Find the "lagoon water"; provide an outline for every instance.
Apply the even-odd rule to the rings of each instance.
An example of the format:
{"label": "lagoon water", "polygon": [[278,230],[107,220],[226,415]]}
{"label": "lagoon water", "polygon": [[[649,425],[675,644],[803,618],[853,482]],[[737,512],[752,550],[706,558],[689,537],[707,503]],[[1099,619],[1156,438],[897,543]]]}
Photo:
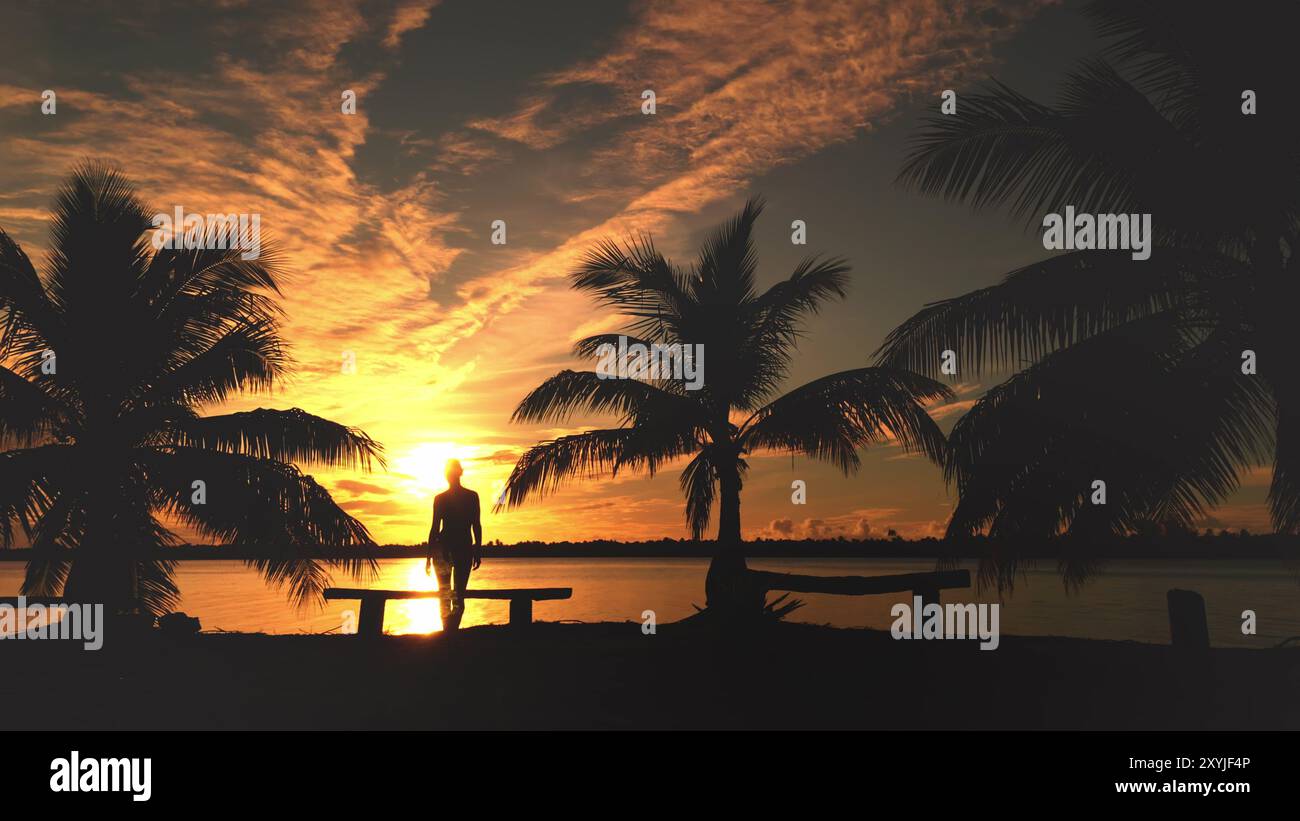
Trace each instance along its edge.
{"label": "lagoon water", "polygon": [[[1212,644],[1221,646],[1264,648],[1300,634],[1300,581],[1293,566],[1279,561],[1216,560],[1164,561],[1110,561],[1102,573],[1076,593],[1067,595],[1051,561],[1028,573],[1002,602],[1000,626],[1003,635],[1046,635],[1169,643],[1166,592],[1172,588],[1196,590],[1206,598]],[[543,621],[640,621],[649,609],[660,624],[685,617],[702,603],[706,559],[571,559],[487,559],[473,577],[471,587],[573,587],[571,600],[535,603],[534,618]],[[237,561],[182,561],[177,577],[184,598],[179,609],[199,617],[205,630],[278,633],[337,633],[355,602],[336,601],[298,611],[254,572]],[[792,594],[806,602],[789,620],[838,626],[889,629],[891,605],[907,599],[906,594],[867,596]],[[880,575],[934,570],[933,561],[901,559],[771,559],[750,561],[756,569],[823,575]],[[334,578],[337,586],[434,589],[437,582],[424,574],[423,560],[383,560],[377,579]],[[441,628],[436,600],[389,602],[384,629],[392,633],[430,632]],[[503,601],[469,600],[463,626],[507,621],[507,603]],[[22,564],[0,563],[0,595],[18,595]],[[999,601],[996,592],[944,591],[943,601]],[[1241,612],[1249,608],[1257,613],[1257,635],[1241,633]]]}

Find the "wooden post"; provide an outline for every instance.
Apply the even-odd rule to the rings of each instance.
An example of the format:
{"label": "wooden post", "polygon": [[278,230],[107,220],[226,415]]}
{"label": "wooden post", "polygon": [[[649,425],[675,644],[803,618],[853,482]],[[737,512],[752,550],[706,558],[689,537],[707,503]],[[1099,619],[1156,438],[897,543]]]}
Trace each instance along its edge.
{"label": "wooden post", "polygon": [[1170,624],[1171,643],[1174,647],[1184,650],[1208,650],[1210,645],[1208,625],[1204,598],[1195,591],[1172,589],[1167,592],[1167,601]]}
{"label": "wooden post", "polygon": [[383,596],[361,596],[361,604],[360,617],[358,627],[358,635],[372,637],[382,637],[386,600]]}
{"label": "wooden post", "polygon": [[509,625],[513,627],[526,626],[532,622],[532,608],[533,602],[531,597],[523,596],[518,596],[510,598],[509,613]]}

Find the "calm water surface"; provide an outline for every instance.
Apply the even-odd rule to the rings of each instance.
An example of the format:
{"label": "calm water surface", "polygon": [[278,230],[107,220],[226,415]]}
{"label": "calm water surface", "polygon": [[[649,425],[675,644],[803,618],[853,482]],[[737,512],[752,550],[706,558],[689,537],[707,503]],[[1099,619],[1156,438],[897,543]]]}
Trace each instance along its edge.
{"label": "calm water surface", "polygon": [[[1003,603],[1000,628],[1004,634],[1064,636],[1163,643],[1169,640],[1165,593],[1174,587],[1199,591],[1206,599],[1212,642],[1217,646],[1268,647],[1300,633],[1300,588],[1293,568],[1280,561],[1219,561],[1163,562],[1117,561],[1079,593],[1068,595],[1049,563],[1029,574]],[[694,612],[693,603],[702,605],[705,559],[519,559],[487,559],[473,577],[471,587],[572,587],[571,600],[535,603],[534,618],[546,621],[641,621],[643,611],[654,610],[659,623],[679,619]],[[205,630],[286,633],[339,631],[345,612],[358,604],[339,601],[299,611],[238,561],[182,561],[177,577],[184,597],[179,609],[199,617]],[[807,603],[790,620],[846,627],[889,628],[891,604],[905,599],[902,595],[850,596],[795,594]],[[932,560],[860,560],[751,560],[756,569],[823,575],[877,575],[933,571]],[[436,581],[423,573],[423,559],[381,561],[379,579],[363,582],[336,576],[337,585],[435,590]],[[441,628],[436,600],[388,603],[385,630],[394,633],[427,632]],[[508,603],[470,599],[463,625],[506,622]],[[0,565],[0,595],[17,595],[23,565],[4,563]],[[978,596],[972,591],[944,591],[944,601],[997,601],[996,592]],[[1252,608],[1258,616],[1258,635],[1241,635],[1241,611]]]}

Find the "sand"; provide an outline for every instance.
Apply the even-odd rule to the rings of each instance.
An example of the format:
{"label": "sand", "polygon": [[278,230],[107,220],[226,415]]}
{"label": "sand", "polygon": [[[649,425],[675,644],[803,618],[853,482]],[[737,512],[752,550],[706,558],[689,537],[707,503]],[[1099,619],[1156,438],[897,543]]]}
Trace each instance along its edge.
{"label": "sand", "polygon": [[783,623],[740,635],[696,624],[661,624],[656,635],[643,635],[639,624],[538,624],[520,631],[498,626],[472,627],[453,635],[383,637],[372,642],[352,636],[272,636],[256,634],[203,634],[180,640],[152,636],[133,647],[86,652],[71,642],[4,642],[0,647],[6,665],[0,695],[10,707],[0,719],[2,729],[286,729],[837,728],[1300,729],[1300,648],[1265,650],[1215,649],[1198,658],[1183,658],[1168,646],[1075,639],[1003,636],[997,651],[980,651],[976,642],[895,641],[886,632]]}

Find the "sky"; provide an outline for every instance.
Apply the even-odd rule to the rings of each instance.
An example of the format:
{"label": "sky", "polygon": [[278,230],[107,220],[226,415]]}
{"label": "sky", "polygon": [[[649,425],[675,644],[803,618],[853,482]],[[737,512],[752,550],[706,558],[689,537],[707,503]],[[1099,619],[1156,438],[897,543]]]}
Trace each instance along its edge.
{"label": "sky", "polygon": [[[510,424],[510,412],[531,387],[576,362],[569,353],[575,339],[622,325],[566,283],[575,260],[597,241],[647,232],[670,258],[688,262],[708,232],[756,194],[768,199],[758,238],[761,286],[784,278],[807,252],[847,257],[853,266],[851,294],[810,323],[787,387],[866,363],[889,330],[925,304],[988,284],[1044,254],[1039,238],[1007,215],[928,199],[894,185],[910,137],[946,89],[973,90],[992,77],[1049,102],[1063,71],[1101,47],[1073,0],[790,0],[786,2],[410,0],[222,1],[207,3],[15,3],[0,41],[0,226],[36,258],[46,246],[47,208],[61,179],[84,157],[108,159],[133,179],[143,200],[158,211],[257,213],[290,262],[284,331],[297,367],[272,394],[245,396],[212,411],[294,407],[363,429],[386,447],[386,471],[311,470],[382,544],[423,541],[446,458],[459,457],[487,508],[521,452],[537,442],[611,421],[574,418],[561,427]],[[741,503],[745,537],[941,536],[953,500],[938,468],[891,445],[867,452],[855,476],[788,454],[754,454]],[[553,495],[483,519],[487,541],[683,538],[688,535],[675,465],[654,476],[577,481]],[[1243,489],[1203,525],[1266,530],[1266,469],[1243,476]],[[988,385],[957,382],[958,402],[931,410],[946,430]],[[807,247],[790,244],[790,223],[807,224]],[[806,505],[790,500],[795,478],[807,483]],[[56,113],[41,113],[42,91],[56,92]],[[506,244],[491,243],[495,220],[506,223]],[[656,113],[641,112],[646,89],[655,91]],[[355,114],[342,111],[346,91],[356,93]]]}

